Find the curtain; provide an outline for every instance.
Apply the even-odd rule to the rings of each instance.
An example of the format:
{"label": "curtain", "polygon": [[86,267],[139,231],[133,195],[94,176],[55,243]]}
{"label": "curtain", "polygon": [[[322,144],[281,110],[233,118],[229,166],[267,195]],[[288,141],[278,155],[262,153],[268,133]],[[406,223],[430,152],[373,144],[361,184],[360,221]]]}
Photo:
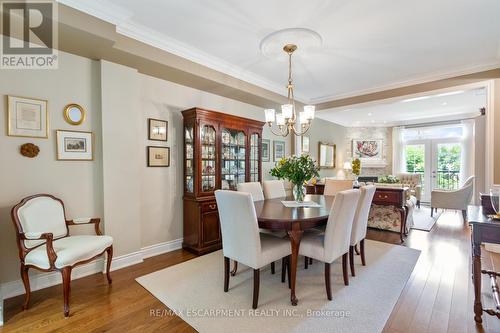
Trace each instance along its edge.
{"label": "curtain", "polygon": [[393,127],[392,134],[392,174],[395,175],[406,171],[405,163],[406,164],[404,152],[404,141],[403,137],[404,127]]}
{"label": "curtain", "polygon": [[467,178],[474,175],[475,154],[474,145],[474,135],[475,119],[470,119],[466,120],[461,120],[463,131],[461,142],[461,165],[459,178],[460,184],[461,186]]}

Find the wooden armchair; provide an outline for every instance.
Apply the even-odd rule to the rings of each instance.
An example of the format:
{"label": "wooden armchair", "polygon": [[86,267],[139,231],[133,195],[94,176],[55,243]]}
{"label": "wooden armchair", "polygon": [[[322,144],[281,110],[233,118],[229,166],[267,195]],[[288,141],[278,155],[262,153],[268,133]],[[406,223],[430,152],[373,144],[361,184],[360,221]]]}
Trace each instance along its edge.
{"label": "wooden armchair", "polygon": [[[74,267],[89,262],[107,252],[107,266],[106,271],[108,283],[111,284],[110,268],[113,254],[113,239],[109,236],[103,236],[99,230],[100,218],[93,218],[66,220],[63,201],[51,195],[45,194],[40,194],[25,198],[12,208],[11,215],[16,231],[17,240],[21,265],[20,270],[26,293],[23,309],[27,309],[31,294],[28,272],[29,268],[34,268],[45,272],[52,271],[60,271],[62,275],[64,300],[64,315],[69,317],[69,303],[71,272]],[[68,225],[94,224],[96,235],[84,235],[70,236]]]}

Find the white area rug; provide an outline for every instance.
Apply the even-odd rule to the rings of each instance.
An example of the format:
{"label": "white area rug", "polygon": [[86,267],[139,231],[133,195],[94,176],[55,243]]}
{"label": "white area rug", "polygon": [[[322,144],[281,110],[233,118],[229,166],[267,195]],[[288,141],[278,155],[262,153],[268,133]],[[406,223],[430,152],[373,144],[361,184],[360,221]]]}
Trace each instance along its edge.
{"label": "white area rug", "polygon": [[327,300],[324,279],[324,265],[316,260],[306,271],[303,267],[303,258],[299,256],[299,267],[297,277],[297,295],[299,299],[299,306],[290,306],[290,293],[286,283],[281,283],[281,271],[278,264],[275,276],[270,274],[269,267],[261,271],[259,306],[257,310],[252,310],[253,271],[240,264],[239,270],[236,276],[230,278],[229,292],[223,293],[223,261],[222,250],[137,278],[139,283],[194,328],[200,332],[348,332],[356,333],[381,332],[418,259],[420,251],[401,246],[372,241],[366,241],[367,266],[361,266],[359,256],[355,256],[356,277],[350,277],[350,285],[344,287],[340,260],[332,266],[332,301]]}
{"label": "white area rug", "polygon": [[430,231],[432,229],[442,213],[440,208],[437,213],[435,211],[432,218],[430,215],[431,211],[430,207],[421,206],[419,210],[416,206],[413,212],[413,216],[414,224],[411,229],[414,229],[426,231]]}

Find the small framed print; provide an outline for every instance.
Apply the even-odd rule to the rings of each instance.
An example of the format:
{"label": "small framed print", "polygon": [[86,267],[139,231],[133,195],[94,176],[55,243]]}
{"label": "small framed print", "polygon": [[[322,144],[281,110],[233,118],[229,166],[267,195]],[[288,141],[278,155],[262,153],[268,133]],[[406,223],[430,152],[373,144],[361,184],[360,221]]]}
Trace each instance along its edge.
{"label": "small framed print", "polygon": [[11,136],[30,137],[39,138],[48,138],[48,111],[47,106],[48,102],[44,100],[12,96],[7,96],[8,112],[8,135]]}
{"label": "small framed print", "polygon": [[302,153],[309,153],[310,149],[310,137],[308,136],[302,136],[302,148],[301,146]]}
{"label": "small framed print", "polygon": [[167,141],[168,135],[168,121],[161,120],[157,119],[149,118],[148,121],[148,133],[149,131],[148,138],[149,140],[160,141]]}
{"label": "small framed print", "polygon": [[265,162],[269,162],[270,160],[270,140],[268,139],[262,139],[262,161]]}
{"label": "small framed print", "polygon": [[278,161],[284,157],[285,155],[285,142],[283,141],[279,141],[275,140],[273,141],[274,159],[273,157],[274,162]]}
{"label": "small framed print", "polygon": [[170,163],[170,149],[171,148],[167,147],[147,146],[148,163],[148,167],[169,167]]}
{"label": "small framed print", "polygon": [[77,160],[88,161],[93,160],[93,132],[88,132],[74,131],[56,130],[57,152],[57,160],[66,160],[79,161]]}

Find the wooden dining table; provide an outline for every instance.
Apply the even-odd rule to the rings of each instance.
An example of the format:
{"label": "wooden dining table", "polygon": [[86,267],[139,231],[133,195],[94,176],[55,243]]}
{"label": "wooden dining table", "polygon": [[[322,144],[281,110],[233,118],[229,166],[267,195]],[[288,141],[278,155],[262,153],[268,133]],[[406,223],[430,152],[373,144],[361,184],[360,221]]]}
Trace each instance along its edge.
{"label": "wooden dining table", "polygon": [[275,231],[280,230],[286,231],[290,239],[291,245],[291,254],[290,273],[291,295],[290,297],[292,305],[298,305],[298,300],[296,293],[296,279],[298,260],[298,255],[302,236],[305,230],[324,225],[326,225],[333,201],[334,196],[312,195],[306,195],[304,200],[317,202],[321,207],[312,207],[308,208],[304,207],[285,207],[282,200],[293,200],[294,197],[270,199],[254,202],[258,221],[259,228],[271,230]]}

